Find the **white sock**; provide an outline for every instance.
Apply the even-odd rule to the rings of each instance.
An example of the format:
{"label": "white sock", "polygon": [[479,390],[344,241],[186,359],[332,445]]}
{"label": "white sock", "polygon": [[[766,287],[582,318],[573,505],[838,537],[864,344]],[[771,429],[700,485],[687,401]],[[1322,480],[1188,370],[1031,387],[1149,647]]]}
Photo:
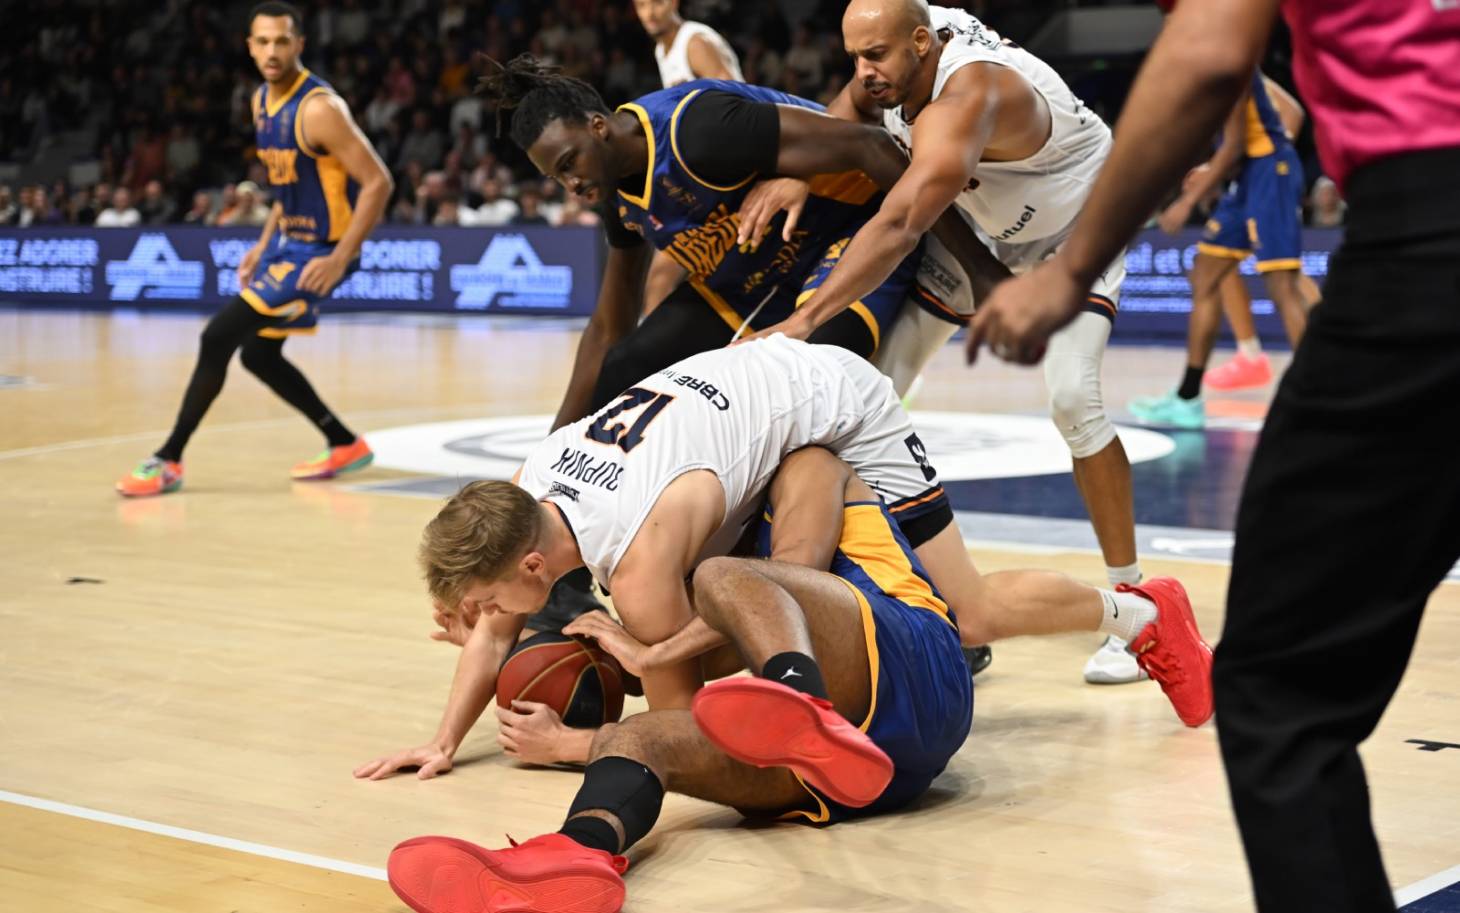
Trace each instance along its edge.
{"label": "white sock", "polygon": [[1262,349],[1260,339],[1254,336],[1254,337],[1237,341],[1238,352],[1245,357],[1253,360],[1262,354]]}
{"label": "white sock", "polygon": [[1139,583],[1143,576],[1138,561],[1125,566],[1116,567],[1106,566],[1107,577],[1112,588],[1121,584],[1134,585]]}
{"label": "white sock", "polygon": [[1099,631],[1121,638],[1128,643],[1136,637],[1143,628],[1157,618],[1157,609],[1153,602],[1135,593],[1123,593],[1106,590],[1099,590],[1104,608]]}

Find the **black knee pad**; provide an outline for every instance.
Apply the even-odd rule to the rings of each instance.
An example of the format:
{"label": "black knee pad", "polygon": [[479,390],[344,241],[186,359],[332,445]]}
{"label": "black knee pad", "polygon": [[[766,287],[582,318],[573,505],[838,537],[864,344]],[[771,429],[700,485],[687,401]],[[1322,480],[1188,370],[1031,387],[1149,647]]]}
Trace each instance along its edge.
{"label": "black knee pad", "polygon": [[615,816],[624,828],[624,848],[628,847],[644,837],[656,822],[661,809],[665,789],[653,772],[642,763],[620,756],[608,756],[594,761],[585,768],[584,780],[570,808],[568,818],[592,810],[605,811]]}

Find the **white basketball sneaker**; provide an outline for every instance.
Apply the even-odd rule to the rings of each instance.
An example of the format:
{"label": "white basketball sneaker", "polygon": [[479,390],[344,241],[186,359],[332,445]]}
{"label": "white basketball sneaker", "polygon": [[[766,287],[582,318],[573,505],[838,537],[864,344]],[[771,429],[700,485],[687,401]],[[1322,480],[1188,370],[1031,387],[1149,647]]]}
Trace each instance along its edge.
{"label": "white basketball sneaker", "polygon": [[1130,683],[1148,679],[1148,674],[1140,668],[1133,654],[1129,652],[1125,641],[1111,634],[1091,657],[1084,666],[1083,674],[1086,682],[1096,684],[1117,684]]}

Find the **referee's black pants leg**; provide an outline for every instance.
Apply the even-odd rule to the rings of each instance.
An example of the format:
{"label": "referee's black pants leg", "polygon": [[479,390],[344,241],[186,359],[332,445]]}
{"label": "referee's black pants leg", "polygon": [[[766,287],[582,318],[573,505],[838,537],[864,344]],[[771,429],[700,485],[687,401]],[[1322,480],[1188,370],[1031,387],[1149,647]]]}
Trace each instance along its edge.
{"label": "referee's black pants leg", "polygon": [[1357,746],[1371,734],[1405,671],[1426,601],[1460,555],[1460,460],[1454,442],[1460,434],[1460,264],[1454,257],[1406,256],[1402,245],[1350,246],[1334,258],[1326,293],[1279,389],[1254,455],[1239,509],[1225,628],[1215,657],[1214,686],[1221,749],[1260,912],[1374,913],[1395,908],[1371,822],[1369,793]]}

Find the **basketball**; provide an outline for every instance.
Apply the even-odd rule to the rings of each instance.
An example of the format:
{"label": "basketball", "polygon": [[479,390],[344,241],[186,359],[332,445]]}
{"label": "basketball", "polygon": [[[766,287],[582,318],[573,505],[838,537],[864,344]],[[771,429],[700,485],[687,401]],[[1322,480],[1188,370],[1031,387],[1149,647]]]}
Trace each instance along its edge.
{"label": "basketball", "polygon": [[541,632],[517,644],[509,654],[499,673],[496,692],[499,706],[510,709],[513,699],[545,704],[557,712],[567,726],[579,728],[591,728],[618,721],[622,713],[624,697],[623,671],[616,660],[593,644],[555,632]]}

